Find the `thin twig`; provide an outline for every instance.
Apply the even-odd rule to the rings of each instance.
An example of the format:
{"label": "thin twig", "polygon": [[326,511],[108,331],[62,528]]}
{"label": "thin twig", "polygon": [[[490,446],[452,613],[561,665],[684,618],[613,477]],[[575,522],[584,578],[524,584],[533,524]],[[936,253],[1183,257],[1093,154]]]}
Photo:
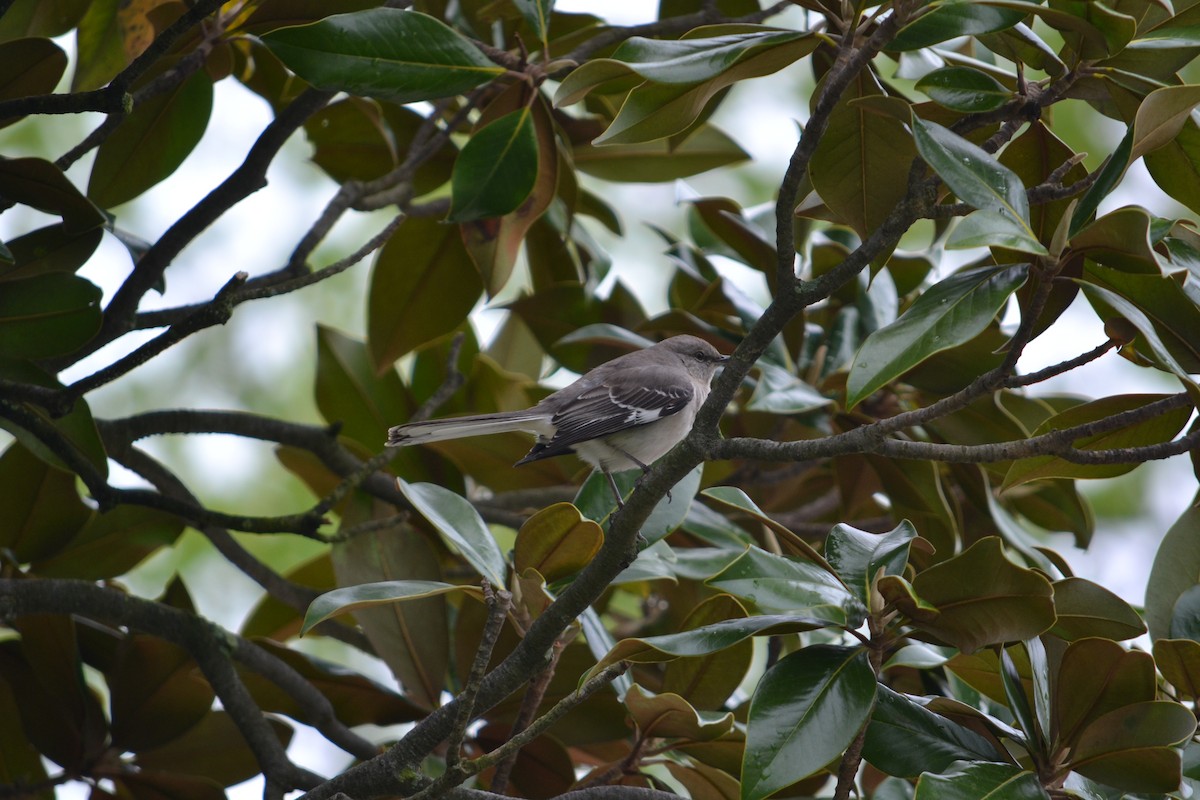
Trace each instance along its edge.
{"label": "thin twig", "polygon": [[494,648],[502,630],[503,624],[512,606],[512,594],[502,589],[494,590],[488,581],[484,580],[482,584],[483,592],[488,611],[488,615],[467,680],[462,692],[454,726],[449,737],[445,762],[447,772],[457,770],[462,758],[462,746],[469,726],[474,715],[475,701]]}
{"label": "thin twig", "polygon": [[[529,689],[522,698],[521,706],[509,732],[510,737],[520,733],[526,729],[534,718],[538,709],[541,705],[547,690],[555,674],[563,650],[567,643],[565,637],[574,633],[569,630],[559,637],[551,651],[551,658],[546,666],[532,682]],[[505,794],[511,773],[520,750],[513,750],[510,754],[497,762],[496,769],[491,781],[491,790],[500,794]]]}

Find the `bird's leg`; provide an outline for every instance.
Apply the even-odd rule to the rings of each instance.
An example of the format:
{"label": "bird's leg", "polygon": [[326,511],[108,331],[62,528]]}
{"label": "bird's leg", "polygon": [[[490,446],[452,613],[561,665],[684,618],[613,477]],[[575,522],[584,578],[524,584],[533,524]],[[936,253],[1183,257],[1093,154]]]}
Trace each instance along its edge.
{"label": "bird's leg", "polygon": [[[618,509],[622,509],[624,505],[622,496],[614,478],[611,472],[602,468],[603,473],[607,478],[614,495]],[[649,543],[639,530],[636,540],[639,550],[644,549]]]}
{"label": "bird's leg", "polygon": [[624,505],[622,496],[614,478],[612,474],[609,470],[602,467],[602,472],[608,480],[614,496],[618,509],[622,509]]}
{"label": "bird's leg", "polygon": [[[642,480],[644,480],[651,470],[649,466],[633,456],[623,449],[609,443],[611,447],[640,468],[642,472],[642,476],[638,480],[639,485]],[[670,489],[667,489],[666,496],[668,503],[672,502],[672,495]]]}

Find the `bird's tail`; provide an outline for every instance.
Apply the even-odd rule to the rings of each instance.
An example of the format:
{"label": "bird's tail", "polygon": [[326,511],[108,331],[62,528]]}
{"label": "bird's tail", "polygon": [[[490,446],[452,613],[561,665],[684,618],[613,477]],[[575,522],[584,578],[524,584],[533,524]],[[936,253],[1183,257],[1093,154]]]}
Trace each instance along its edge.
{"label": "bird's tail", "polygon": [[514,431],[522,431],[544,434],[549,421],[545,413],[530,410],[465,416],[405,424],[389,428],[387,446],[391,447],[404,446],[482,435]]}

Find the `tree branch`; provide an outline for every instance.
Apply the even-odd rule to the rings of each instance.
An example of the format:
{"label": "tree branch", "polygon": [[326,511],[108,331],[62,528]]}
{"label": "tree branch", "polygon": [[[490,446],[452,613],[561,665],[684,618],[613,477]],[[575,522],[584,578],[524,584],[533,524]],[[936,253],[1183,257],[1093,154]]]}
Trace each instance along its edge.
{"label": "tree branch", "polygon": [[321,777],[292,763],[263,715],[238,677],[230,657],[238,637],[206,620],[186,612],[84,581],[51,579],[0,579],[0,606],[9,617],[39,613],[80,615],[116,626],[123,626],[153,634],[182,647],[192,656],[251,748],[269,783],[286,790],[315,787],[323,781]]}
{"label": "tree branch", "polygon": [[143,295],[162,279],[164,273],[181,251],[209,226],[236,204],[266,185],[266,171],[286,140],[314,113],[328,102],[333,93],[310,89],[302,93],[265,128],[241,164],[220,184],[174,223],[141,258],[105,310],[104,321],[100,331],[87,347],[72,355],[72,363],[122,335],[132,328],[137,307]]}

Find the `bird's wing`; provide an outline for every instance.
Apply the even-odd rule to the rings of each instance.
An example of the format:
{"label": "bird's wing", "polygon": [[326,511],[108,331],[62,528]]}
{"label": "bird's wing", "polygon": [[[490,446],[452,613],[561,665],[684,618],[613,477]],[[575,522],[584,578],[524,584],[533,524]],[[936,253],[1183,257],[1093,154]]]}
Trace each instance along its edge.
{"label": "bird's wing", "polygon": [[586,389],[561,407],[551,420],[556,430],[552,438],[535,446],[525,460],[535,460],[571,452],[574,445],[652,422],[679,412],[691,402],[695,392],[689,382],[664,378],[660,368],[647,367],[625,372],[619,381],[606,380]]}

